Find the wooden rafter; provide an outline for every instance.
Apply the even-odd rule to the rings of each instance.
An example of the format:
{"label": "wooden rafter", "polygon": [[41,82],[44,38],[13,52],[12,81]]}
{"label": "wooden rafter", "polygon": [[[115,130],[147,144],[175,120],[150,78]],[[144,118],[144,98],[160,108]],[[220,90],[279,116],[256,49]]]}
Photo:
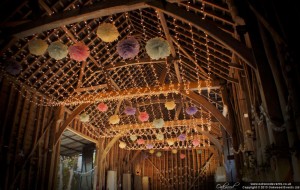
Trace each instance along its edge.
{"label": "wooden rafter", "polygon": [[52,16],[35,21],[31,22],[25,24],[15,28],[15,32],[13,35],[19,38],[27,37],[33,34],[60,27],[61,26],[96,18],[100,18],[101,17],[134,10],[141,9],[149,7],[145,2],[145,0],[134,0],[130,1],[114,0],[109,1],[94,3],[94,4],[90,6],[86,6],[79,9],[75,9],[54,14]]}
{"label": "wooden rafter", "polygon": [[[183,90],[197,90],[199,86],[201,90],[202,87],[207,88],[205,81],[200,81],[199,83],[197,82],[188,83],[187,85],[178,83],[172,84],[167,84],[159,86],[152,87],[150,88],[146,87],[140,88],[130,88],[125,90],[121,90],[115,91],[114,90],[108,91],[104,93],[99,93],[92,95],[93,94],[79,95],[81,96],[76,95],[72,96],[60,103],[65,105],[81,103],[86,102],[91,102],[109,100],[114,100],[118,99],[121,100],[131,98],[144,96],[149,95],[156,95],[174,92],[179,92]],[[213,80],[211,86],[212,88],[217,87],[215,86],[219,87],[219,81],[217,80]]]}
{"label": "wooden rafter", "polygon": [[203,31],[206,32],[206,33],[219,41],[236,54],[240,56],[248,65],[254,69],[256,68],[254,64],[255,63],[254,58],[252,54],[250,49],[249,49],[243,44],[229,34],[223,31],[210,21],[201,19],[197,15],[187,11],[180,9],[179,11],[178,6],[167,2],[163,3],[158,1],[150,1],[152,2],[147,2],[147,4],[156,9],[160,10],[165,13],[173,17],[183,21],[187,23],[189,23],[198,29]]}

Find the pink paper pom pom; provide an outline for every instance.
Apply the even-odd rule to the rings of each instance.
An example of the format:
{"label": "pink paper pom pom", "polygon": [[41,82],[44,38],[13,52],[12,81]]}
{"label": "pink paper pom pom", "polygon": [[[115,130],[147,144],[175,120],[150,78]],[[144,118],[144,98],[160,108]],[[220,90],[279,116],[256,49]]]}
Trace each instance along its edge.
{"label": "pink paper pom pom", "polygon": [[186,137],[186,135],[184,134],[180,134],[178,137],[179,140],[181,141],[185,141]]}
{"label": "pink paper pom pom", "polygon": [[146,144],[146,147],[147,149],[151,149],[155,146],[152,144]]}
{"label": "pink paper pom pom", "polygon": [[194,146],[198,146],[200,143],[201,142],[197,139],[194,139],[192,142],[192,143]]}
{"label": "pink paper pom pom", "polygon": [[124,111],[125,114],[128,115],[134,115],[136,112],[136,108],[130,107],[126,107]]}
{"label": "pink paper pom pom", "polygon": [[143,139],[138,139],[137,142],[138,146],[139,145],[145,144],[145,140]]}
{"label": "pink paper pom pom", "polygon": [[189,107],[186,109],[186,113],[189,115],[193,115],[199,110],[195,107]]}
{"label": "pink paper pom pom", "polygon": [[183,159],[187,156],[185,154],[180,154],[180,159]]}
{"label": "pink paper pom pom", "polygon": [[124,59],[131,59],[138,55],[140,46],[137,40],[133,37],[129,37],[129,38],[123,40],[119,42],[118,41],[117,48],[118,54]]}
{"label": "pink paper pom pom", "polygon": [[108,106],[104,103],[99,103],[97,107],[99,111],[104,112],[108,110]]}
{"label": "pink paper pom pom", "polygon": [[138,115],[139,120],[143,122],[148,120],[149,118],[149,116],[147,112],[140,112],[139,117]]}
{"label": "pink paper pom pom", "polygon": [[80,42],[77,43],[73,45],[68,48],[69,54],[71,59],[73,59],[77,61],[84,61],[88,58],[89,54],[90,54],[89,49],[86,45]]}

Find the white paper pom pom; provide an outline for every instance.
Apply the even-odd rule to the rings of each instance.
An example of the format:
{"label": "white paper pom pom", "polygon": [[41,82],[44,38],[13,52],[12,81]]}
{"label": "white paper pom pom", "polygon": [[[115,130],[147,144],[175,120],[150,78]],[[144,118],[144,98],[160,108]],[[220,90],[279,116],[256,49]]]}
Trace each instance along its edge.
{"label": "white paper pom pom", "polygon": [[152,122],[153,126],[153,127],[158,128],[162,128],[164,125],[164,121],[161,117],[160,119],[154,119],[153,124]]}
{"label": "white paper pom pom", "polygon": [[130,137],[131,141],[135,142],[134,141],[138,138],[137,137],[136,135],[131,135]]}
{"label": "white paper pom pom", "polygon": [[60,42],[58,41],[51,43],[48,48],[48,52],[50,57],[55,59],[58,60],[65,58],[68,54],[68,47]]}
{"label": "white paper pom pom", "polygon": [[163,140],[164,139],[164,135],[162,134],[157,134],[156,136],[157,140]]}
{"label": "white paper pom pom", "polygon": [[146,51],[148,55],[149,55],[151,59],[155,59],[156,60],[165,58],[169,56],[170,54],[170,47],[167,41],[160,37],[155,37],[157,38],[153,38],[147,41],[146,46]]}
{"label": "white paper pom pom", "polygon": [[125,142],[120,141],[119,146],[122,150],[123,149],[127,146]]}
{"label": "white paper pom pom", "polygon": [[119,35],[118,28],[117,30],[116,26],[110,23],[104,23],[100,25],[97,30],[97,36],[103,40],[105,42],[113,42],[113,41],[117,40],[117,39]]}
{"label": "white paper pom pom", "polygon": [[80,121],[86,123],[84,122],[89,122],[89,115],[85,113],[84,113],[80,115]]}
{"label": "white paper pom pom", "polygon": [[38,55],[36,56],[43,55],[45,53],[48,47],[48,44],[44,41],[40,39],[34,39],[36,40],[32,40],[28,42],[28,48],[31,54]]}

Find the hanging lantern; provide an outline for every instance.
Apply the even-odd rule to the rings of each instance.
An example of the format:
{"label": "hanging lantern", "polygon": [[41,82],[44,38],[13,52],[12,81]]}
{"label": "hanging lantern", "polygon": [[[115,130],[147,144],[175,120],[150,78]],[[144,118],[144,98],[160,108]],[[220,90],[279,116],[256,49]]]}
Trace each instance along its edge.
{"label": "hanging lantern", "polygon": [[160,133],[156,135],[157,140],[163,140],[164,139],[164,135]]}
{"label": "hanging lantern", "polygon": [[189,107],[186,109],[186,113],[189,115],[193,115],[199,110],[195,107]]}
{"label": "hanging lantern", "polygon": [[145,140],[141,138],[137,140],[137,144],[140,145],[145,144]]}
{"label": "hanging lantern", "polygon": [[156,37],[147,41],[146,46],[146,51],[148,55],[149,55],[151,59],[155,59],[156,60],[165,58],[169,56],[170,54],[170,47],[168,42],[164,39],[160,37]]}
{"label": "hanging lantern", "polygon": [[99,103],[97,107],[99,111],[104,112],[106,112],[108,110],[108,106],[104,103],[100,102],[102,103]]}
{"label": "hanging lantern", "polygon": [[180,159],[184,159],[186,156],[186,155],[181,153],[180,155]]}
{"label": "hanging lantern", "polygon": [[167,139],[166,141],[170,147],[171,146],[174,145],[175,141],[172,139]]}
{"label": "hanging lantern", "polygon": [[169,110],[173,110],[176,106],[175,102],[173,101],[167,101],[165,104],[166,109]]}
{"label": "hanging lantern", "polygon": [[146,147],[147,149],[151,149],[155,146],[152,144],[146,144]]}
{"label": "hanging lantern", "polygon": [[135,142],[134,141],[138,138],[137,137],[136,135],[131,135],[130,137],[131,141]]}
{"label": "hanging lantern", "polygon": [[123,149],[127,146],[125,142],[120,141],[119,146],[122,150]]}
{"label": "hanging lantern", "polygon": [[18,62],[17,62],[14,60],[10,60],[6,62],[5,65],[5,70],[10,74],[14,76],[19,75],[22,70],[22,65]]}
{"label": "hanging lantern", "polygon": [[162,155],[162,153],[161,152],[157,152],[156,155],[157,157],[161,157]]}
{"label": "hanging lantern", "polygon": [[74,59],[76,61],[85,61],[88,57],[90,53],[89,51],[89,47],[82,43],[83,42],[79,42],[73,45],[68,48],[69,54],[71,59]]}
{"label": "hanging lantern", "polygon": [[80,115],[80,121],[85,123],[90,121],[88,120],[90,119],[88,114],[84,113]]}
{"label": "hanging lantern", "polygon": [[197,139],[193,139],[192,143],[194,146],[198,146],[200,143],[201,142]]}
{"label": "hanging lantern", "polygon": [[155,152],[152,148],[150,151],[149,149],[149,153],[152,154]]}
{"label": "hanging lantern", "polygon": [[172,153],[175,154],[177,154],[177,149],[172,149]]}
{"label": "hanging lantern", "polygon": [[50,57],[56,59],[54,60],[59,60],[65,58],[67,56],[68,52],[68,47],[60,42],[61,41],[58,41],[51,43],[48,48],[48,52]]}
{"label": "hanging lantern", "polygon": [[98,27],[97,31],[97,35],[102,41],[107,42],[112,42],[116,40],[117,40],[118,36],[119,36],[119,34],[118,30],[116,26],[110,23],[103,23]]}
{"label": "hanging lantern", "polygon": [[135,115],[136,112],[136,108],[130,107],[126,107],[124,111],[125,114],[128,115]]}
{"label": "hanging lantern", "polygon": [[40,39],[34,39],[36,40],[32,40],[28,42],[28,48],[30,53],[38,56],[43,55],[46,51],[48,47],[48,44],[44,41]]}
{"label": "hanging lantern", "polygon": [[112,115],[109,119],[109,123],[112,124],[118,124],[120,121],[120,119],[118,115]]}
{"label": "hanging lantern", "polygon": [[184,134],[180,134],[178,137],[179,140],[181,141],[185,141],[186,137],[186,135]]}
{"label": "hanging lantern", "polygon": [[147,112],[140,112],[139,117],[138,115],[139,120],[143,122],[148,120],[149,118],[149,116]]}
{"label": "hanging lantern", "polygon": [[161,117],[160,119],[154,119],[153,123],[153,127],[158,128],[162,128],[164,125],[164,121]]}
{"label": "hanging lantern", "polygon": [[138,41],[133,37],[129,37],[129,38],[123,40],[119,42],[118,41],[117,48],[118,54],[124,59],[133,59],[137,54],[138,56],[140,46]]}

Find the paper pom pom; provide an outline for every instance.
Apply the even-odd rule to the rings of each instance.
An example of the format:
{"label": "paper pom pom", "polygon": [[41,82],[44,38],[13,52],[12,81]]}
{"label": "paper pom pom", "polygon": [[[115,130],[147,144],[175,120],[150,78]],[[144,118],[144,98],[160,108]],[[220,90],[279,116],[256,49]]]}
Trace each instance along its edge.
{"label": "paper pom pom", "polygon": [[179,140],[181,141],[185,141],[186,137],[186,135],[184,134],[180,134],[178,137]]}
{"label": "paper pom pom", "polygon": [[172,153],[175,154],[177,154],[177,149],[172,149]]}
{"label": "paper pom pom", "polygon": [[180,154],[180,159],[183,159],[187,156],[185,154]]}
{"label": "paper pom pom", "polygon": [[150,151],[149,149],[149,153],[152,154],[155,152],[152,148]]}
{"label": "paper pom pom", "polygon": [[55,59],[58,60],[62,59],[66,57],[68,53],[68,47],[60,42],[58,41],[51,43],[48,48],[48,52],[50,57]]}
{"label": "paper pom pom", "polygon": [[118,54],[124,59],[131,59],[138,55],[140,46],[137,40],[133,37],[129,37],[129,38],[123,40],[119,42],[118,41],[117,48]]}
{"label": "paper pom pom", "polygon": [[166,146],[162,149],[167,150],[169,150],[169,148],[170,147]]}
{"label": "paper pom pom", "polygon": [[202,154],[202,150],[197,150],[197,154]]}
{"label": "paper pom pom", "polygon": [[97,36],[103,40],[105,42],[112,42],[116,40],[117,40],[117,39],[119,35],[119,34],[118,30],[116,26],[110,23],[104,23],[100,25],[97,30]]}
{"label": "paper pom pom", "polygon": [[167,41],[160,37],[155,37],[157,38],[153,38],[147,41],[146,46],[146,51],[148,55],[149,55],[151,59],[155,59],[156,60],[165,58],[170,55],[170,47]]}
{"label": "paper pom pom", "polygon": [[125,142],[120,141],[119,146],[122,150],[123,149],[127,146]]}
{"label": "paper pom pom", "polygon": [[149,116],[147,112],[140,112],[139,117],[138,115],[139,120],[143,122],[148,120],[149,118]]}
{"label": "paper pom pom", "polygon": [[152,144],[146,144],[146,147],[147,149],[151,149],[155,146]]}
{"label": "paper pom pom", "polygon": [[30,53],[38,56],[43,55],[46,51],[48,47],[48,44],[44,41],[40,39],[37,39],[29,41],[28,46],[28,50],[29,48]]}
{"label": "paper pom pom", "polygon": [[200,143],[201,142],[197,139],[194,139],[192,142],[192,143],[194,146],[198,146]]}
{"label": "paper pom pom", "polygon": [[153,122],[153,127],[158,128],[162,128],[164,125],[164,121],[161,117],[160,119],[155,119]]}
{"label": "paper pom pom", "polygon": [[164,139],[164,135],[162,134],[157,134],[156,136],[157,140],[163,140]]}
{"label": "paper pom pom", "polygon": [[89,51],[89,47],[84,44],[80,42],[77,43],[73,45],[68,48],[69,54],[71,59],[74,59],[76,61],[85,61],[88,57],[90,53]]}
{"label": "paper pom pom", "polygon": [[171,146],[174,145],[175,141],[171,139],[169,139],[165,141],[169,144],[167,145]]}
{"label": "paper pom pom", "polygon": [[89,122],[89,115],[85,113],[84,113],[80,115],[80,121],[86,123],[84,122]]}
{"label": "paper pom pom", "polygon": [[109,123],[112,124],[118,124],[120,121],[120,119],[118,115],[112,115],[109,119]]}
{"label": "paper pom pom", "polygon": [[131,141],[135,142],[134,141],[138,138],[137,137],[136,135],[131,135],[130,137]]}
{"label": "paper pom pom", "polygon": [[104,112],[106,112],[108,110],[108,106],[104,103],[99,103],[97,107],[99,111]]}
{"label": "paper pom pom", "polygon": [[124,111],[125,114],[128,115],[135,115],[136,112],[136,108],[130,107],[126,107]]}
{"label": "paper pom pom", "polygon": [[19,75],[22,70],[22,65],[20,63],[15,61],[16,60],[10,60],[4,64],[7,66],[5,66],[5,70],[10,74],[14,76]]}
{"label": "paper pom pom", "polygon": [[173,110],[176,106],[175,102],[173,101],[169,101],[165,103],[165,108],[166,106],[167,110]]}
{"label": "paper pom pom", "polygon": [[137,142],[138,146],[139,145],[145,144],[145,140],[143,139],[138,139]]}
{"label": "paper pom pom", "polygon": [[199,110],[195,107],[189,107],[186,109],[186,113],[189,115],[193,115]]}
{"label": "paper pom pom", "polygon": [[157,157],[161,157],[162,155],[162,153],[161,152],[157,152],[156,155]]}

